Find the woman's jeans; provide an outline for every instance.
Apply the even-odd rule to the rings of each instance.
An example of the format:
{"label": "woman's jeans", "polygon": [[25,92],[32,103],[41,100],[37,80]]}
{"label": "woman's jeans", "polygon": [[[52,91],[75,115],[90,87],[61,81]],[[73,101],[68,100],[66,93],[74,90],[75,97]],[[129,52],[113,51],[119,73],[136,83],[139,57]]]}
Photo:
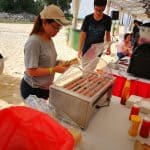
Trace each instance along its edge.
{"label": "woman's jeans", "polygon": [[30,95],[35,95],[39,98],[48,99],[49,95],[49,90],[42,89],[38,88],[33,88],[23,79],[22,79],[20,87],[21,94],[24,99],[25,99]]}

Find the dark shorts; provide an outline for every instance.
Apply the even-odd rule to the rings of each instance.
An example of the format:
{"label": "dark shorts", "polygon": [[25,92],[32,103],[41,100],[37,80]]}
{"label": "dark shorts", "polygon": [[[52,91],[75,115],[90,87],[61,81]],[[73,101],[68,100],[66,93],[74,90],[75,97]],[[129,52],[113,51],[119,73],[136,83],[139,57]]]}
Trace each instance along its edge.
{"label": "dark shorts", "polygon": [[23,79],[22,79],[20,87],[21,94],[24,99],[25,99],[30,95],[35,95],[39,98],[41,98],[48,99],[49,95],[49,90],[42,89],[38,88],[33,88]]}

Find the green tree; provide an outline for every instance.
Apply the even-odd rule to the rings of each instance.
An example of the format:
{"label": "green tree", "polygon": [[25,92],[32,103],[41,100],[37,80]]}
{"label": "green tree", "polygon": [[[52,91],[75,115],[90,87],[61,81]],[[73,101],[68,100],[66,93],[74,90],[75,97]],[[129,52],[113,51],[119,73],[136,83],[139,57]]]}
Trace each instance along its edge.
{"label": "green tree", "polygon": [[0,0],[0,11],[3,11],[8,12],[13,11],[13,0]]}
{"label": "green tree", "polygon": [[56,4],[57,6],[57,1],[59,0],[43,0],[46,5],[52,4]]}
{"label": "green tree", "polygon": [[44,5],[44,1],[42,0],[35,0],[37,1],[31,0],[0,0],[0,11],[9,12],[19,13],[20,12],[26,12],[30,13],[37,14],[43,9]]}
{"label": "green tree", "polygon": [[64,12],[68,15],[69,14],[70,4],[72,0],[0,0],[0,11],[9,12],[19,13],[20,12],[25,12],[32,13],[37,15],[44,7],[44,5],[54,4],[59,5]]}
{"label": "green tree", "polygon": [[44,7],[45,3],[44,4],[43,0],[36,0],[35,5],[35,12],[34,10],[35,13],[34,14],[38,15]]}
{"label": "green tree", "polygon": [[47,5],[51,4],[55,4],[61,7],[61,8],[65,13],[69,13],[69,10],[71,6],[70,7],[70,3],[73,1],[71,0],[44,0],[45,4]]}

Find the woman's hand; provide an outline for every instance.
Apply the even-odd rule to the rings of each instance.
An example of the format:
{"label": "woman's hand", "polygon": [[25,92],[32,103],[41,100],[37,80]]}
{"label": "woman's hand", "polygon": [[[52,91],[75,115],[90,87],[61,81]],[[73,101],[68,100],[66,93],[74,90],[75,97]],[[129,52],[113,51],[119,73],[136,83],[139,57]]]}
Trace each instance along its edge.
{"label": "woman's hand", "polygon": [[65,72],[68,68],[69,67],[59,66],[60,65],[53,67],[53,71],[58,73],[62,73]]}

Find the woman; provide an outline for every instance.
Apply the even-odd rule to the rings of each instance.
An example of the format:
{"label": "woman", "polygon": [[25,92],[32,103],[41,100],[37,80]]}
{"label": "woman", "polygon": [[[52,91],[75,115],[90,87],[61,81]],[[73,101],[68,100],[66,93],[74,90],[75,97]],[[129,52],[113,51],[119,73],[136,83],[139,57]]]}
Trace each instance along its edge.
{"label": "woman", "polygon": [[54,5],[49,5],[41,11],[40,15],[37,18],[34,25],[29,38],[26,43],[24,49],[24,53],[25,69],[24,76],[21,83],[21,94],[24,99],[25,99],[30,95],[36,95],[37,97],[47,99],[49,96],[49,87],[52,83],[54,79],[54,76],[55,72],[62,73],[66,70],[66,68],[61,66],[57,66],[56,63],[57,54],[54,45],[52,38],[56,35],[63,25],[67,25],[70,23],[69,22],[65,17],[63,12],[58,6]]}
{"label": "woman", "polygon": [[126,33],[124,36],[124,40],[118,45],[117,46],[117,55],[119,60],[124,57],[126,56],[130,56],[132,53],[131,38],[131,34],[130,33]]}

